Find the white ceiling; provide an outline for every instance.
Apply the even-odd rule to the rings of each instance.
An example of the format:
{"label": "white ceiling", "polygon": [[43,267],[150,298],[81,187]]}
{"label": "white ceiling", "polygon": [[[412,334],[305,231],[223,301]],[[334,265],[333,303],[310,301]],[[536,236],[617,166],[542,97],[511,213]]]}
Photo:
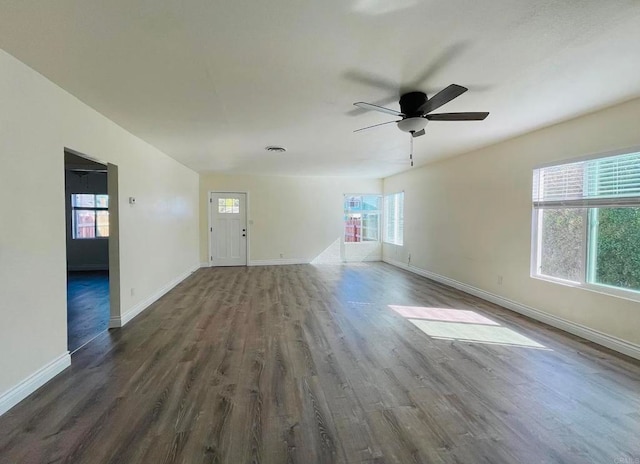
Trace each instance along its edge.
{"label": "white ceiling", "polygon": [[[622,101],[640,96],[640,0],[490,0],[333,0],[311,1],[289,0],[109,0],[0,0],[0,46],[97,110],[181,162],[198,171],[294,175],[346,175],[381,177],[408,169],[409,137],[392,125],[353,134],[353,130],[392,119],[386,114],[354,111],[353,101],[378,102],[405,89],[435,92],[454,82],[469,87],[469,91],[439,111],[491,111],[485,122],[430,122],[426,135],[415,140],[416,164],[460,153]],[[266,153],[265,145],[283,145],[289,150],[283,154]],[[366,78],[390,83],[390,90],[365,83]]]}

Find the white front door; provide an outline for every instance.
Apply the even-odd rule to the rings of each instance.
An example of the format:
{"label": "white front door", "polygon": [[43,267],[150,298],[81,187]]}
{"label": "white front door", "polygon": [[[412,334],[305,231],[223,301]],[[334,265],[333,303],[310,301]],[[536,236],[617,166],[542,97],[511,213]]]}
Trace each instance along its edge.
{"label": "white front door", "polygon": [[245,266],[247,262],[247,231],[246,208],[246,193],[226,193],[212,192],[210,196],[210,266]]}

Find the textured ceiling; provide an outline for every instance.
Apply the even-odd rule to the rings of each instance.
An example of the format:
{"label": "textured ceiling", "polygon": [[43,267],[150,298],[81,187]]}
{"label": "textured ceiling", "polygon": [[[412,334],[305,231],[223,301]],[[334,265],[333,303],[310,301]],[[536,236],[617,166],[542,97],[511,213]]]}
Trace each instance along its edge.
{"label": "textured ceiling", "polygon": [[[409,137],[392,125],[353,134],[352,130],[390,120],[386,114],[354,111],[353,101],[381,102],[398,109],[396,100],[401,90],[437,91],[454,82],[471,89],[440,111],[491,111],[485,122],[430,122],[425,136],[414,140],[417,165],[486,145],[640,95],[640,1],[587,0],[494,1],[460,0],[326,0],[308,3],[297,0],[162,1],[156,0],[0,1],[0,46],[111,119],[194,170],[287,175],[346,175],[381,177],[408,169]],[[289,150],[283,154],[264,152],[265,145],[283,145]]]}

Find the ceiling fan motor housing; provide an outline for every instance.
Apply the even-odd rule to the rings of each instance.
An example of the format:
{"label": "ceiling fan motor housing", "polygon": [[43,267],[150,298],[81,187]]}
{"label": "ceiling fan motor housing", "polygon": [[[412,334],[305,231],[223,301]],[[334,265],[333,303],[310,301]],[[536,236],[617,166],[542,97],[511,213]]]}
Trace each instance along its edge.
{"label": "ceiling fan motor housing", "polygon": [[399,102],[400,104],[401,112],[405,114],[407,118],[418,117],[423,115],[423,112],[419,111],[419,108],[426,103],[427,99],[427,95],[422,92],[410,92],[402,95]]}

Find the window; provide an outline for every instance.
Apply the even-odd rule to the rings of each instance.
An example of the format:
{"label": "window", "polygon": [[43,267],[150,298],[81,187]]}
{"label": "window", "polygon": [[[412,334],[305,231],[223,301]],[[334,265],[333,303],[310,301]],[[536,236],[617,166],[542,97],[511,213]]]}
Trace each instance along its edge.
{"label": "window", "polygon": [[218,213],[225,214],[223,213],[239,214],[240,210],[240,206],[239,204],[240,200],[236,198],[218,198]]}
{"label": "window", "polygon": [[404,193],[402,192],[384,196],[384,208],[385,212],[384,221],[384,242],[401,246],[403,245],[403,224],[404,220],[403,211]]}
{"label": "window", "polygon": [[539,277],[554,279],[593,288],[608,289],[617,294],[619,290],[640,292],[640,152],[594,159],[535,169],[533,175],[533,187],[534,229],[532,274]]}
{"label": "window", "polygon": [[380,240],[380,223],[381,195],[359,195],[349,194],[344,196],[344,214],[345,242],[376,242]]}
{"label": "window", "polygon": [[89,239],[109,237],[109,229],[108,195],[98,194],[71,194],[72,218],[72,235],[74,239]]}

